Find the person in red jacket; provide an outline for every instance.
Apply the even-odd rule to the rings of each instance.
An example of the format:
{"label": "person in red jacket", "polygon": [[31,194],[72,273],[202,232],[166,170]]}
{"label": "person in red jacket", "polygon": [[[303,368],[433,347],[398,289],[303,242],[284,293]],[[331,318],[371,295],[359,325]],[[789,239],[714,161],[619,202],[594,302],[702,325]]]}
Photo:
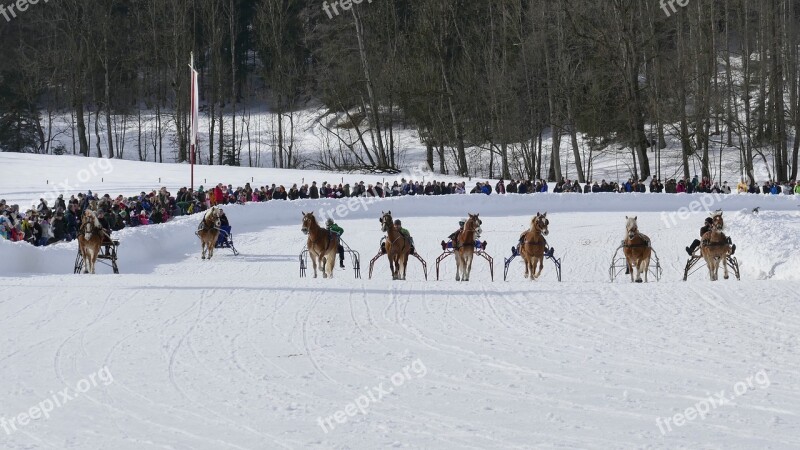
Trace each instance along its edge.
{"label": "person in red jacket", "polygon": [[218,184],[214,189],[214,195],[215,205],[222,205],[224,201],[224,194],[221,187],[221,184]]}

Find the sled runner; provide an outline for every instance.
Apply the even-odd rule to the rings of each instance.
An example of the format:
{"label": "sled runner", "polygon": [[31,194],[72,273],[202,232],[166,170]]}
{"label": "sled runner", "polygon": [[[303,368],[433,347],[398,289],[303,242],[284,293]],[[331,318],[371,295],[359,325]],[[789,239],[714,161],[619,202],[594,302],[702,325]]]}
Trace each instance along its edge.
{"label": "sled runner", "polygon": [[[345,254],[349,254],[353,268],[355,279],[361,279],[360,266],[360,254],[349,246],[345,241],[340,238],[339,242],[343,246]],[[309,261],[309,254],[307,246],[305,246],[299,255],[300,269],[300,277],[303,278],[307,276],[307,272]]]}
{"label": "sled runner", "polygon": [[[552,247],[545,252],[544,257],[552,261],[555,267],[558,281],[560,282],[562,281],[561,274],[561,258],[556,259],[553,254]],[[519,256],[520,256],[518,245],[517,247],[512,247],[512,253],[510,257],[504,259],[504,281],[507,281],[507,278],[510,266],[513,260]]]}
{"label": "sled runner", "polygon": [[240,255],[234,245],[233,236],[231,231],[227,230],[223,227],[220,231],[218,239],[215,245],[215,248],[220,249],[229,249],[233,252],[234,256]]}
{"label": "sled runner", "polygon": [[[625,246],[623,242],[615,251],[609,270],[610,281],[615,281],[618,276],[622,274],[629,274],[628,270],[629,270],[626,259],[624,255],[620,256],[619,253]],[[656,251],[651,246],[652,255],[648,269],[649,274],[655,277],[656,281],[660,281],[663,271]]]}
{"label": "sled runner", "polygon": [[[117,262],[117,248],[120,244],[120,242],[116,240],[109,241],[107,240],[100,246],[100,252],[97,257],[97,260],[103,264],[111,268],[114,274],[120,274]],[[83,271],[85,263],[83,256],[79,250],[77,254],[74,266],[74,273],[79,274]]]}
{"label": "sled runner", "polygon": [[[493,259],[483,248],[475,247],[474,254],[481,257],[487,261],[489,265],[492,282],[494,280]],[[438,282],[440,275],[440,264],[447,258],[455,253],[452,248],[447,248],[436,260],[436,278]]]}
{"label": "sled runner", "polygon": [[[369,269],[369,279],[373,278],[372,277],[374,266],[377,261],[387,253],[385,249],[382,245],[378,253],[370,262]],[[425,279],[427,281],[428,272],[427,271],[427,264],[425,260],[416,252],[409,255],[419,260],[422,265],[424,273]]]}
{"label": "sled runner", "polygon": [[[687,260],[684,273],[683,281],[687,281],[689,276],[706,266],[707,266],[703,257],[696,253]],[[736,257],[728,256],[725,259],[725,263],[733,272],[737,280],[741,281],[738,261]]]}

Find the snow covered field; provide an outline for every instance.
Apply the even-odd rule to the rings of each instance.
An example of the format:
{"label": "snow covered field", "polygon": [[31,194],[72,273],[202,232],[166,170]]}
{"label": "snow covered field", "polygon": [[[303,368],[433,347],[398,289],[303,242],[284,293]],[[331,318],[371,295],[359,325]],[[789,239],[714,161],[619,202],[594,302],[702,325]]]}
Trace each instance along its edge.
{"label": "snow covered field", "polygon": [[[363,280],[354,279],[350,264],[331,280],[299,278],[297,256],[306,240],[300,231],[300,211],[333,211],[347,201],[274,202],[226,208],[241,256],[219,249],[212,261],[201,261],[195,235],[196,217],[120,232],[120,276],[101,266],[97,277],[70,275],[77,247],[70,243],[42,249],[0,241],[3,293],[0,297],[0,448],[226,449],[319,448],[798,448],[800,444],[800,311],[799,200],[793,197],[732,196],[703,199],[709,209],[723,208],[742,269],[742,281],[709,282],[702,270],[683,283],[684,247],[694,239],[706,213],[677,214],[702,197],[679,195],[563,195],[409,198],[352,204],[336,217],[350,246],[361,252]],[[489,253],[495,258],[495,282],[491,282],[486,263],[477,258],[471,283],[455,283],[453,259],[444,262],[441,281],[434,281],[434,263],[441,241],[467,212],[480,212]],[[638,215],[641,230],[651,237],[665,271],[661,282],[635,286],[624,279],[609,283],[608,263],[624,233],[624,215]],[[502,260],[536,211],[550,211],[550,243],[563,260],[563,282],[558,284],[550,262],[539,282],[524,281],[522,263],[514,261],[507,283],[502,281]],[[391,282],[385,258],[379,262],[372,280],[367,279],[368,261],[378,251],[380,211],[391,210],[414,235],[418,251],[428,261],[430,281],[425,282],[419,264],[411,261],[408,282]],[[20,198],[44,192],[34,177],[75,178],[75,167],[50,167],[32,175],[22,173],[22,164],[0,180],[0,198]],[[157,182],[136,183],[136,175],[155,176],[126,162],[109,188],[139,191]],[[251,176],[245,168],[209,174],[222,181]],[[257,172],[265,178],[278,178],[278,172]]]}

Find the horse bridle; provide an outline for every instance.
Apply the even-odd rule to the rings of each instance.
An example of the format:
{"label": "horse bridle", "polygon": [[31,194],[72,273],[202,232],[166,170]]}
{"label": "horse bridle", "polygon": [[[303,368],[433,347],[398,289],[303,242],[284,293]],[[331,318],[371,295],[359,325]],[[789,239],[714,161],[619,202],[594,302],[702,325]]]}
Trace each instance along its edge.
{"label": "horse bridle", "polygon": [[472,217],[465,222],[463,231],[466,232],[472,231],[473,233],[476,232],[477,232],[478,228],[482,225],[482,221],[479,219],[475,219],[478,223],[478,227],[473,229],[471,230],[467,230],[466,227],[467,223],[473,222],[472,221]]}
{"label": "horse bridle", "polygon": [[639,231],[637,226],[628,231],[628,237],[626,241],[631,241],[637,237],[641,238],[643,242],[642,244],[627,244],[623,241],[623,248],[635,248],[650,247],[650,241],[643,236]]}
{"label": "horse bridle", "polygon": [[202,231],[219,230],[220,230],[220,221],[219,217],[216,217],[210,224],[206,217],[205,219],[204,217],[203,223],[203,227]]}

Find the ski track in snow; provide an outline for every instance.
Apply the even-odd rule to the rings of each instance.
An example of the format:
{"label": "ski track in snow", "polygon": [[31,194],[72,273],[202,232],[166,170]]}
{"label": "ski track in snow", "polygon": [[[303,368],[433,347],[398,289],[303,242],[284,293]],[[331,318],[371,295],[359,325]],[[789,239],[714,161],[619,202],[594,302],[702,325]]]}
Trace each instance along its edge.
{"label": "ski track in snow", "polygon": [[[6,293],[0,301],[0,368],[6,381],[0,391],[0,417],[12,417],[107,365],[115,380],[108,386],[100,385],[61,408],[10,435],[0,432],[0,448],[231,449],[290,448],[736,448],[798,448],[800,444],[800,326],[796,212],[765,211],[759,216],[733,212],[727,220],[742,267],[742,281],[708,282],[704,269],[681,282],[686,246],[694,236],[702,215],[666,228],[657,212],[639,213],[640,228],[652,238],[665,272],[662,281],[633,286],[623,275],[615,284],[608,281],[607,267],[624,229],[624,213],[552,213],[549,241],[564,262],[564,283],[558,283],[549,260],[541,281],[524,281],[522,262],[514,260],[507,283],[502,281],[502,261],[530,218],[513,210],[484,217],[484,236],[495,259],[495,282],[489,282],[488,263],[476,257],[470,283],[454,282],[455,260],[444,260],[440,282],[434,281],[438,243],[459,218],[426,212],[401,216],[429,265],[431,281],[424,282],[419,262],[410,261],[407,282],[391,282],[386,259],[379,260],[372,280],[354,280],[351,268],[336,271],[334,279],[299,279],[297,256],[305,240],[299,231],[299,213],[275,216],[237,228],[251,210],[231,208],[238,257],[220,248],[211,261],[201,261],[195,240],[186,240],[186,253],[142,262],[133,243],[120,247],[122,275],[75,276],[54,274],[3,278]],[[770,387],[755,389],[663,436],[655,424],[720,391],[732,392],[734,385],[764,369],[769,375]],[[329,417],[375,385],[391,386],[390,377],[417,360],[425,364],[425,377],[413,375],[389,395],[325,434],[316,420]],[[349,244],[361,252],[364,277],[381,233],[368,214],[342,220]],[[169,239],[192,228],[189,222],[143,231]],[[183,236],[170,242],[159,237],[167,253],[184,245]],[[63,261],[74,251],[66,247],[52,250]],[[273,211],[258,205],[252,214]]]}

